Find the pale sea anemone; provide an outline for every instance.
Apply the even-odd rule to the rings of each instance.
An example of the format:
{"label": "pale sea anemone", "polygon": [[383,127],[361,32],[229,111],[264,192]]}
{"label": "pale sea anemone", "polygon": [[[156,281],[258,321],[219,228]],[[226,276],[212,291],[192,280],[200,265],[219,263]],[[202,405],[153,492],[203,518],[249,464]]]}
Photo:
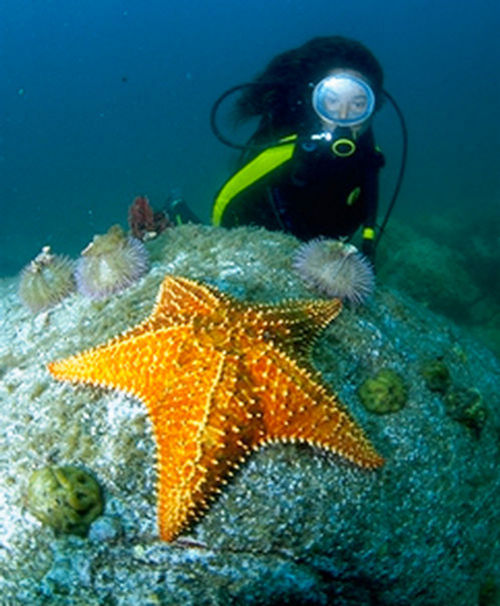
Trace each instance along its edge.
{"label": "pale sea anemone", "polygon": [[53,306],[75,290],[75,281],[73,276],[74,264],[68,257],[51,253],[50,246],[44,246],[39,254],[21,272],[18,294],[23,304],[35,313],[49,308]]}
{"label": "pale sea anemone", "polygon": [[110,228],[106,234],[94,236],[92,242],[83,250],[77,263],[75,275],[78,291],[83,295],[93,299],[101,299],[124,290],[134,283],[148,270],[148,254],[144,245],[136,238],[126,235],[120,226],[116,225]]}
{"label": "pale sea anemone", "polygon": [[356,247],[351,244],[339,240],[327,239],[314,239],[300,246],[293,260],[293,267],[308,286],[320,294],[330,297],[337,297],[355,303],[360,303],[367,299],[374,289],[375,281],[374,270],[369,260],[360,253]]}

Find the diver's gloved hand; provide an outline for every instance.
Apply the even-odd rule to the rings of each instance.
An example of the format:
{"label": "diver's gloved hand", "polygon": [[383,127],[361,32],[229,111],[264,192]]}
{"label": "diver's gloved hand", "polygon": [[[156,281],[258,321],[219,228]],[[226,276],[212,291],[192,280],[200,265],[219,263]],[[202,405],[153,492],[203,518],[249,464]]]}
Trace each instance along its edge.
{"label": "diver's gloved hand", "polygon": [[375,243],[373,239],[364,238],[362,241],[361,251],[370,261],[374,266],[375,262]]}

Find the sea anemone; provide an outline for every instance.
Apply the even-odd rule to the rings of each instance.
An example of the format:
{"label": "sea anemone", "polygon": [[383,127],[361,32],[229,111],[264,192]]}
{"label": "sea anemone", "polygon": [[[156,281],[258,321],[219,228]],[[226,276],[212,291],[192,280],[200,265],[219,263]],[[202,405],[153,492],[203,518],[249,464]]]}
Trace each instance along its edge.
{"label": "sea anemone", "polygon": [[77,264],[75,274],[78,292],[92,299],[101,299],[124,290],[136,281],[148,270],[148,254],[146,248],[138,239],[126,235],[120,225],[113,225],[105,235],[96,235],[88,246],[83,250]]}
{"label": "sea anemone", "polygon": [[39,254],[21,272],[18,294],[23,304],[35,313],[50,308],[76,289],[73,275],[74,269],[74,264],[68,257],[51,253],[50,246],[44,246]]}
{"label": "sea anemone", "polygon": [[355,246],[340,240],[326,239],[314,239],[300,246],[293,260],[293,267],[308,286],[323,295],[330,297],[337,297],[355,303],[361,303],[372,293],[375,283],[374,269],[368,259],[361,254]]}

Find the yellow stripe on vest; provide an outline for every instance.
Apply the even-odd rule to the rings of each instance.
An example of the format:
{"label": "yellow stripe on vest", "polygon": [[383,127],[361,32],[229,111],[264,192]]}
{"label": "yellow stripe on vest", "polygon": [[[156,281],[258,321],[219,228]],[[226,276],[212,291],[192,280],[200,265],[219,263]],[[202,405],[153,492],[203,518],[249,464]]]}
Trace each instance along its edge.
{"label": "yellow stripe on vest", "polygon": [[221,189],[215,201],[212,214],[212,221],[213,225],[219,226],[221,222],[222,216],[227,206],[235,196],[255,182],[291,158],[295,147],[295,141],[298,135],[292,135],[281,140],[281,142],[291,141],[289,144],[281,144],[267,149],[261,153],[247,164],[230,178]]}

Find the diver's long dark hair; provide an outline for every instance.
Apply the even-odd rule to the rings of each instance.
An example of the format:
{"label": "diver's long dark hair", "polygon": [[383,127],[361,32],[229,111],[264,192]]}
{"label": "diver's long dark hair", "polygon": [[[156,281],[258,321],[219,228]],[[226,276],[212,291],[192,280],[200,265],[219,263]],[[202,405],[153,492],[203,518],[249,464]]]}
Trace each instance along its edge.
{"label": "diver's long dark hair", "polygon": [[236,105],[235,117],[238,122],[254,117],[261,117],[261,123],[253,140],[273,139],[300,129],[310,120],[310,97],[312,92],[311,83],[316,83],[330,71],[338,67],[348,68],[358,71],[368,79],[376,98],[376,110],[381,106],[383,85],[383,72],[379,63],[372,53],[360,42],[340,36],[316,37],[299,47],[285,52],[275,57],[261,74],[254,79],[253,86],[245,87]]}

